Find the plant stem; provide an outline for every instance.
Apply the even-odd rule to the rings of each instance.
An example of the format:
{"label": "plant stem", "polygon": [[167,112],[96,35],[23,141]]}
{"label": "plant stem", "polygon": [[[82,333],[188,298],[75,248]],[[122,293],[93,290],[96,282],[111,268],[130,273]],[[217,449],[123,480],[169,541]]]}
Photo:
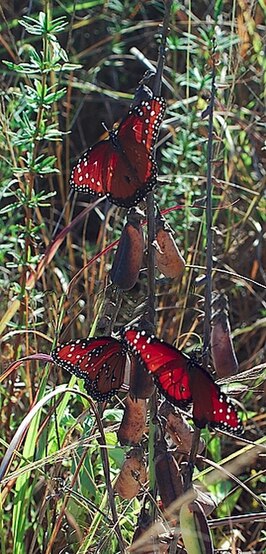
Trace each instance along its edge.
{"label": "plant stem", "polygon": [[[155,238],[155,205],[153,192],[150,192],[147,196],[147,221],[148,243],[148,258],[147,262],[148,268],[148,300],[147,304],[148,314],[148,320],[155,329],[155,253],[153,245]],[[161,92],[161,88],[164,64],[165,62],[165,55],[171,8],[172,4],[172,0],[165,0],[165,10],[162,31],[162,37],[159,51],[157,69],[154,81],[153,92],[155,96],[159,96]]]}
{"label": "plant stem", "polygon": [[100,447],[101,454],[107,492],[113,520],[114,525],[114,529],[116,533],[120,551],[121,554],[125,553],[124,543],[119,523],[114,496],[114,492],[112,487],[110,473],[110,467],[108,454],[104,431],[101,418],[97,410],[91,401],[91,405],[97,422],[97,426],[101,436],[98,440]]}
{"label": "plant stem", "polygon": [[[204,335],[203,339],[204,355],[204,365],[207,370],[209,359],[209,350],[211,327],[210,328],[211,312],[212,277],[213,261],[213,248],[212,211],[212,163],[213,141],[213,116],[215,93],[215,64],[214,55],[213,56],[212,81],[211,88],[211,96],[209,106],[209,117],[208,138],[207,161],[207,172],[206,195],[206,280],[205,293],[204,310],[205,314],[204,321]],[[214,54],[215,46],[213,46],[213,54]]]}
{"label": "plant stem", "polygon": [[[155,239],[155,205],[153,191],[147,195],[147,222],[148,244],[148,258],[147,262],[148,268],[148,288],[147,317],[149,322],[155,331],[155,253],[153,244]],[[155,420],[157,413],[157,394],[155,391],[150,400],[149,450],[149,487],[151,496],[155,501],[156,495],[156,486],[154,460],[154,451],[156,436],[156,427]],[[161,87],[165,57],[166,44],[172,3],[172,0],[165,0],[165,10],[162,31],[162,37],[159,51],[157,69],[154,81],[153,92],[155,96],[161,95]],[[151,516],[153,521],[155,521],[156,513],[156,502],[151,502]]]}
{"label": "plant stem", "polygon": [[[209,360],[209,349],[211,329],[210,323],[211,319],[211,306],[212,284],[213,256],[212,206],[212,163],[213,141],[213,115],[215,95],[215,62],[214,58],[215,46],[213,43],[212,55],[213,61],[212,72],[211,95],[210,102],[208,108],[209,121],[208,130],[207,163],[206,199],[206,280],[204,306],[203,345],[203,365],[207,371]],[[200,440],[201,430],[196,428],[194,432],[187,470],[184,481],[184,487],[185,491],[190,487],[193,474],[193,470]]]}

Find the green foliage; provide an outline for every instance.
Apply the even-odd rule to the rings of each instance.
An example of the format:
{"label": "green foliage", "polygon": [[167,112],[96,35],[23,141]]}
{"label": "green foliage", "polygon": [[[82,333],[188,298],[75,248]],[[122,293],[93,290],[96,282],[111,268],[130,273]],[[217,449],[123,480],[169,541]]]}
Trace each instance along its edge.
{"label": "green foliage", "polygon": [[[62,141],[63,131],[59,129],[58,108],[58,103],[65,97],[67,89],[59,84],[62,74],[81,67],[77,64],[69,64],[67,54],[58,41],[57,35],[65,30],[67,23],[65,16],[53,19],[47,14],[40,12],[38,20],[26,16],[20,22],[27,32],[40,38],[42,42],[42,48],[39,53],[30,43],[27,49],[24,44],[24,54],[28,56],[28,60],[19,64],[8,61],[3,61],[8,69],[18,75],[19,83],[9,94],[4,96],[0,115],[3,124],[0,139],[4,149],[6,140],[12,155],[11,159],[3,168],[2,188],[1,193],[4,206],[1,210],[4,225],[8,226],[2,245],[2,250],[8,251],[10,242],[6,242],[5,238],[12,237],[12,242],[16,243],[18,252],[16,256],[12,255],[13,259],[12,268],[15,269],[17,259],[17,269],[21,264],[29,264],[38,262],[38,256],[34,255],[32,249],[26,247],[27,253],[25,258],[25,240],[32,244],[40,239],[40,232],[44,224],[37,225],[33,224],[35,210],[50,206],[50,200],[56,192],[43,189],[36,191],[37,178],[59,173],[56,155],[49,155],[47,145],[53,141]],[[16,216],[17,225],[11,224],[4,214],[11,216],[12,211]],[[59,78],[55,83],[54,74],[59,73]],[[17,179],[11,179],[12,174],[16,175]]]}

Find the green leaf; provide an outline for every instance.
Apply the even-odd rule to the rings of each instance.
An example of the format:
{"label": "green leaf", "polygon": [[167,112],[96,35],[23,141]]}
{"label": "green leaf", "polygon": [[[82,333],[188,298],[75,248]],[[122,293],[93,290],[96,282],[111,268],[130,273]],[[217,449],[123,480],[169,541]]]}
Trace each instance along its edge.
{"label": "green leaf", "polygon": [[8,66],[8,68],[15,71],[19,73],[28,74],[34,74],[39,72],[40,71],[39,68],[35,67],[32,67],[30,64],[26,63],[19,64],[15,64],[12,62],[8,62],[10,61],[3,60],[3,63]]}

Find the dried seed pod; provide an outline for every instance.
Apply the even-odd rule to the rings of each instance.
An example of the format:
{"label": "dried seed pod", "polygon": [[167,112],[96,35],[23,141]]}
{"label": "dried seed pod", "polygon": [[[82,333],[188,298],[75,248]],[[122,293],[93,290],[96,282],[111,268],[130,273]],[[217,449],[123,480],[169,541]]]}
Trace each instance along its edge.
{"label": "dried seed pod", "polygon": [[138,444],[141,440],[146,426],[147,406],[146,400],[142,399],[133,400],[129,394],[125,401],[125,407],[123,416],[121,424],[117,433],[118,438],[121,445],[134,445]]}
{"label": "dried seed pod", "polygon": [[136,358],[132,358],[130,373],[130,389],[129,393],[133,398],[142,399],[150,398],[154,391],[155,387],[154,382],[152,377],[144,368],[138,361]]}
{"label": "dried seed pod", "polygon": [[[152,519],[147,510],[145,508],[144,512],[142,509],[138,522],[137,527],[133,536],[132,543],[128,551],[135,554],[153,554],[155,550],[159,554],[163,554],[168,551],[169,541],[169,537],[164,526],[162,522],[158,521],[156,523],[156,536],[154,536],[152,529],[153,525],[152,524]],[[149,533],[149,526],[152,530]]]}
{"label": "dried seed pod", "polygon": [[171,228],[168,225],[160,213],[156,218],[156,240],[154,244],[155,248],[155,263],[162,274],[166,277],[181,279],[185,268],[185,261],[180,252],[174,240]]}
{"label": "dried seed pod", "polygon": [[135,447],[127,454],[115,484],[114,489],[122,498],[129,500],[137,496],[141,489],[141,484],[145,483],[147,479],[146,470],[146,466],[143,449],[140,447]]}
{"label": "dried seed pod", "polygon": [[188,554],[193,554],[194,552],[198,552],[202,554],[213,554],[214,550],[211,536],[208,524],[203,510],[197,500],[194,500],[183,503],[180,510],[180,529],[184,544]]}
{"label": "dried seed pod", "polygon": [[[132,543],[129,551],[135,554],[140,554],[143,552],[148,553],[150,552],[150,548],[149,544],[151,539],[152,539],[151,534],[147,533],[149,527],[152,527],[152,518],[147,509],[142,508],[138,519],[137,526],[132,539]],[[145,541],[140,540],[145,534]],[[147,550],[145,549],[147,545]]]}
{"label": "dried seed pod", "polygon": [[142,212],[136,208],[132,208],[128,214],[127,222],[122,232],[112,266],[110,273],[111,280],[118,288],[125,291],[133,288],[137,281],[142,263],[144,247],[144,237],[142,228],[140,224],[143,217]]}
{"label": "dried seed pod", "polygon": [[[190,452],[192,443],[193,433],[194,431],[192,427],[178,410],[175,409],[169,402],[165,401],[161,406],[159,411],[159,415],[165,418],[165,431],[168,433],[172,440],[177,446],[177,450],[183,453]],[[205,447],[205,443],[204,439],[200,438],[198,448],[198,453],[201,453]]]}
{"label": "dried seed pod", "polygon": [[163,446],[161,441],[155,448],[155,475],[159,493],[161,498],[164,509],[168,507],[178,498],[183,495],[183,481],[180,469],[172,453],[165,450],[167,449]]}
{"label": "dried seed pod", "polygon": [[231,331],[228,313],[228,302],[227,297],[223,294],[214,295],[214,299],[212,305],[213,308],[211,338],[211,351],[214,367],[219,378],[227,377],[236,374],[238,371],[238,363],[235,352],[231,335]]}
{"label": "dried seed pod", "polygon": [[151,516],[146,508],[142,508],[140,514],[138,518],[137,527],[135,531],[133,536],[132,543],[135,541],[146,532],[149,527],[152,526],[153,521]]}

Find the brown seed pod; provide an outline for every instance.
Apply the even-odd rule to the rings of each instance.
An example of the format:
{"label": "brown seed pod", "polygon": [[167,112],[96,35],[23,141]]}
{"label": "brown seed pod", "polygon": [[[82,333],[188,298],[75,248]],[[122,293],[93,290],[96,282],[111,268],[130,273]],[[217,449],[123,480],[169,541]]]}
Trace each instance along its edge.
{"label": "brown seed pod", "polygon": [[[159,415],[165,419],[165,431],[168,433],[172,440],[177,446],[177,450],[183,453],[188,453],[191,449],[193,434],[194,431],[192,427],[178,410],[175,409],[169,402],[165,401],[161,406],[159,411]],[[198,449],[198,453],[201,453],[205,447],[205,443],[204,439],[200,438]]]}
{"label": "brown seed pod", "polygon": [[133,398],[142,399],[150,398],[154,391],[155,387],[154,382],[152,377],[144,368],[138,361],[136,358],[132,358],[130,373],[130,389],[129,393]]}
{"label": "brown seed pod", "polygon": [[172,453],[166,451],[161,442],[155,448],[155,473],[158,489],[164,509],[171,505],[173,502],[183,494],[183,482],[180,469]]}
{"label": "brown seed pod", "polygon": [[133,400],[129,394],[125,400],[125,407],[123,416],[121,424],[117,433],[118,438],[121,445],[134,445],[138,444],[141,440],[146,426],[147,406],[146,400],[142,399]]}
{"label": "brown seed pod", "polygon": [[163,217],[159,214],[156,219],[156,239],[154,244],[155,248],[155,263],[162,274],[166,277],[181,279],[185,269],[185,261],[180,252],[174,240],[171,228],[168,225]]}
{"label": "brown seed pod", "polygon": [[[134,552],[134,554],[141,554],[141,552],[151,552],[148,544],[148,550],[145,549],[146,544],[150,542],[151,536],[148,531],[149,527],[152,527],[152,518],[147,509],[143,508],[140,513],[137,524],[137,526],[132,539],[132,544],[130,548],[130,552]],[[145,541],[138,540],[145,535]],[[133,544],[139,541],[139,546]]]}
{"label": "brown seed pod", "polygon": [[[169,537],[164,526],[162,522],[156,521],[156,536],[154,536],[153,529],[152,519],[147,510],[142,509],[138,520],[137,527],[134,533],[131,546],[129,548],[129,552],[136,554],[153,554],[156,550],[156,553],[160,554],[164,554],[168,551],[169,541]],[[149,532],[149,527],[151,529]]]}
{"label": "brown seed pod", "polygon": [[129,500],[137,496],[141,489],[141,485],[145,483],[147,479],[146,470],[146,466],[143,449],[140,447],[134,447],[126,456],[126,458],[123,464],[115,484],[114,489],[122,498]]}
{"label": "brown seed pod", "polygon": [[213,363],[215,369],[218,377],[221,378],[237,374],[238,370],[238,363],[233,344],[229,319],[228,314],[228,302],[227,297],[223,294],[214,295],[214,299],[212,305],[213,308],[211,338],[211,351]]}
{"label": "brown seed pod", "polygon": [[144,237],[142,228],[140,223],[144,215],[136,208],[132,208],[129,213],[127,218],[127,222],[122,232],[112,266],[110,273],[111,280],[119,289],[127,291],[133,288],[137,281],[142,263],[144,248]]}

